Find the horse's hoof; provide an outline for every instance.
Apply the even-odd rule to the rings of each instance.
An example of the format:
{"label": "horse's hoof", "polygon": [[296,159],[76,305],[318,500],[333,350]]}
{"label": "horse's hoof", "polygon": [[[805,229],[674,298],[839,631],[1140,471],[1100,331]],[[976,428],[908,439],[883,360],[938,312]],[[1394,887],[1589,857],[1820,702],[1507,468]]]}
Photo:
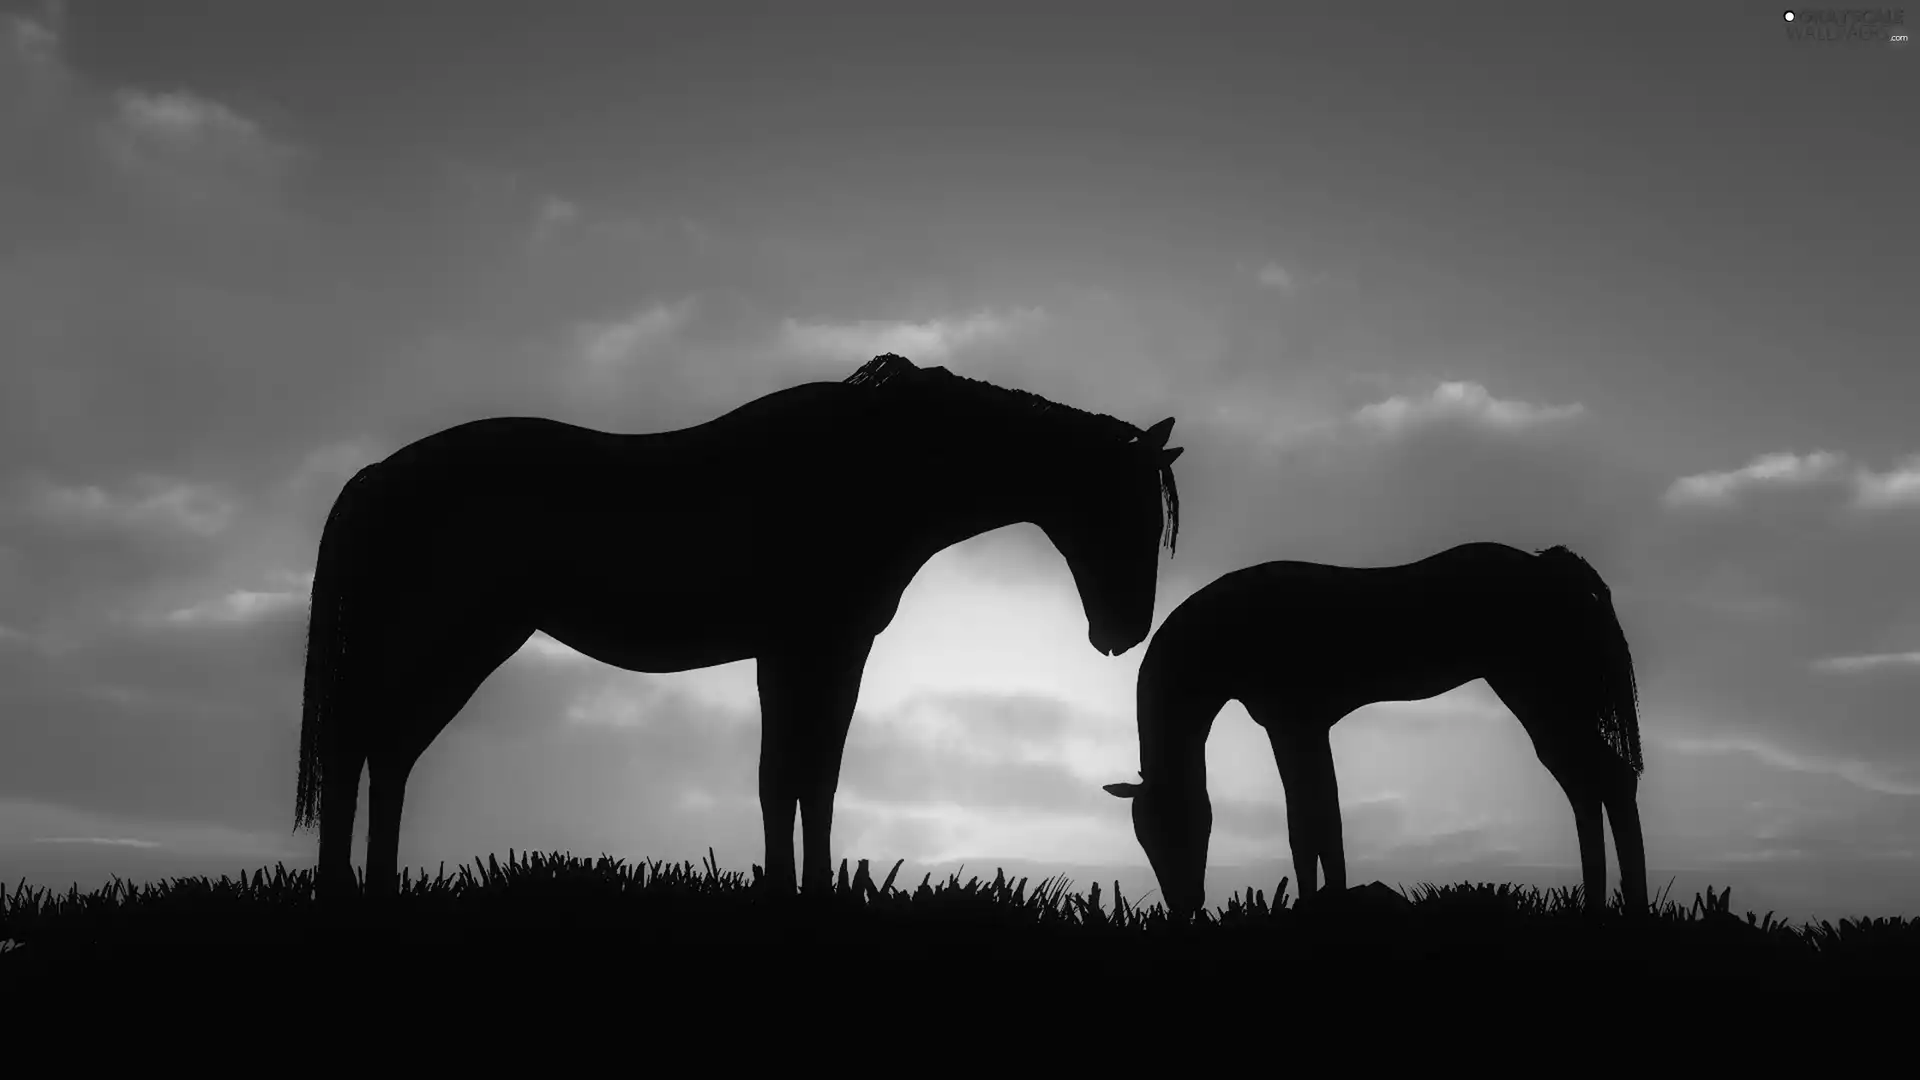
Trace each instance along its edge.
{"label": "horse's hoof", "polygon": [[790,903],[796,894],[794,884],[790,881],[783,883],[773,877],[761,877],[750,888],[753,902],[770,905]]}

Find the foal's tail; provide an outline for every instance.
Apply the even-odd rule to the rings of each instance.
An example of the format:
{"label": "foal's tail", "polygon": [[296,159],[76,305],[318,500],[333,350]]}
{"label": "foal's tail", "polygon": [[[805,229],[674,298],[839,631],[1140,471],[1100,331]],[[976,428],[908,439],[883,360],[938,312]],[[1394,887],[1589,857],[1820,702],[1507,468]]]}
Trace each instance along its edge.
{"label": "foal's tail", "polygon": [[322,531],[313,579],[305,661],[295,829],[317,827],[321,808],[322,770],[329,722],[338,705],[337,694],[346,647],[347,588],[345,558],[354,539],[350,534],[350,518],[364,470],[349,480],[334,503]]}
{"label": "foal's tail", "polygon": [[1601,735],[1636,778],[1643,772],[1637,712],[1637,687],[1629,647],[1612,604],[1610,588],[1589,563],[1564,546],[1555,546],[1537,554],[1589,601],[1586,632],[1580,635],[1588,655],[1595,658],[1598,666],[1594,706]]}

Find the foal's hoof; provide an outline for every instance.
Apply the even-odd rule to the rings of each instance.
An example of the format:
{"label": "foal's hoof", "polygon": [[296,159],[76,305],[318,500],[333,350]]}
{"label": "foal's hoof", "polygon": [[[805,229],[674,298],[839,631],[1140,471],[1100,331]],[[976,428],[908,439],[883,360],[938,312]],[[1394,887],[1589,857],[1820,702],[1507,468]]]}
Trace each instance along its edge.
{"label": "foal's hoof", "polygon": [[1357,910],[1380,914],[1401,914],[1411,911],[1413,905],[1404,895],[1381,881],[1377,881],[1347,890],[1345,897],[1348,904]]}
{"label": "foal's hoof", "polygon": [[1342,890],[1322,889],[1300,900],[1296,907],[1306,912],[1369,915],[1395,915],[1411,911],[1412,904],[1396,890],[1379,881],[1371,883]]}

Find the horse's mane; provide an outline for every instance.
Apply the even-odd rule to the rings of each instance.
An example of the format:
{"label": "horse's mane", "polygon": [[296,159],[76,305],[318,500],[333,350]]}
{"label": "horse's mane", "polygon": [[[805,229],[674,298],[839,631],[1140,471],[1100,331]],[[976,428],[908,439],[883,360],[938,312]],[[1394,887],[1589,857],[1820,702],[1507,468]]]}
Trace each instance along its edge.
{"label": "horse's mane", "polygon": [[[1059,403],[1033,393],[959,376],[942,367],[921,368],[906,358],[892,353],[876,356],[844,380],[845,384],[881,390],[904,385],[925,386],[928,380],[937,380],[943,393],[966,395],[987,404],[1010,409],[1017,408],[1043,419],[1076,436],[1123,446],[1142,436],[1143,429],[1110,415],[1095,413]],[[1177,538],[1179,505],[1177,489],[1170,465],[1164,465],[1158,470],[1165,516],[1164,544],[1172,551]]]}

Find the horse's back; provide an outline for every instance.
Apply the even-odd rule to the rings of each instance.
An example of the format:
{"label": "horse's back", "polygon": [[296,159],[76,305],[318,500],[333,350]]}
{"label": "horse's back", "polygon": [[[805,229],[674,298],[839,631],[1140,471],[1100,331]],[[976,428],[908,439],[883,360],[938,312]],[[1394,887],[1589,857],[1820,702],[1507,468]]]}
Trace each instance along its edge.
{"label": "horse's back", "polygon": [[535,461],[556,457],[576,457],[602,449],[619,437],[613,433],[546,417],[528,416],[499,416],[476,419],[451,426],[411,442],[387,458],[382,464],[424,463],[429,460],[443,464],[490,463],[496,459],[529,456]]}
{"label": "horse's back", "polygon": [[1531,555],[1506,545],[1485,542],[1460,545],[1412,562],[1382,566],[1358,566],[1278,559],[1229,572],[1190,597],[1171,613],[1149,647],[1149,661],[1157,667],[1187,667],[1223,673],[1265,671],[1278,661],[1295,669],[1323,668],[1330,673],[1352,666],[1355,656],[1421,656],[1450,669],[1453,654],[1527,633],[1524,608],[1533,585]]}
{"label": "horse's back", "polygon": [[536,465],[552,460],[568,466],[635,446],[657,453],[740,445],[749,448],[757,442],[774,443],[830,418],[849,397],[842,383],[809,382],[768,393],[704,421],[682,427],[638,432],[613,432],[546,417],[519,415],[481,418],[450,426],[411,442],[382,462],[395,464],[432,460],[441,464],[488,463],[507,456]]}
{"label": "horse's back", "polygon": [[587,496],[615,485],[630,493],[643,488],[700,487],[728,482],[728,472],[746,469],[763,472],[768,464],[792,459],[792,449],[800,439],[817,446],[822,429],[833,431],[847,397],[841,384],[816,382],[797,385],[759,397],[711,419],[680,428],[627,433],[607,431],[540,416],[500,416],[471,420],[422,436],[362,471],[361,489],[382,489],[406,502],[432,501],[483,491],[494,501],[526,497],[545,502]]}
{"label": "horse's back", "polygon": [[760,398],[695,427],[653,433],[617,434],[543,417],[511,416],[472,420],[420,438],[362,472],[342,499],[353,504],[341,537],[370,587],[443,605],[484,603],[579,627],[603,609],[648,616],[689,633],[715,619],[757,620],[764,597],[780,582],[791,587],[798,529],[778,527],[812,519],[843,520],[830,491],[824,509],[814,474],[861,448],[862,426],[838,402],[860,403],[836,384],[804,384]]}
{"label": "horse's back", "polygon": [[1298,597],[1315,593],[1358,595],[1370,592],[1405,592],[1436,584],[1482,581],[1526,572],[1535,557],[1517,548],[1496,542],[1473,542],[1458,545],[1411,562],[1375,566],[1323,563],[1299,560],[1274,560],[1232,571],[1217,580],[1205,590],[1240,594],[1283,593]]}

